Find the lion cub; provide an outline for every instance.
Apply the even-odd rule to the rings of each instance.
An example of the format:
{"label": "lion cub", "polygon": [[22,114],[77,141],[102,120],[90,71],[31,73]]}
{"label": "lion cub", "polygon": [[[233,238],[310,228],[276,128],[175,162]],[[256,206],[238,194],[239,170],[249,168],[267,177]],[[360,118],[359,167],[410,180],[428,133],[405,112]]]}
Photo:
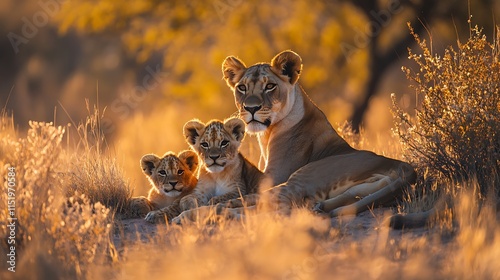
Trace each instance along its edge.
{"label": "lion cub", "polygon": [[[256,193],[263,173],[256,166],[251,163],[238,151],[245,134],[245,125],[243,121],[238,118],[230,118],[223,122],[218,120],[212,120],[206,125],[197,120],[188,121],[184,126],[184,135],[188,143],[201,159],[204,168],[200,170],[200,174],[197,186],[193,193],[182,198],[180,202],[180,207],[183,211],[205,205],[213,205],[240,197],[249,193]],[[183,213],[184,217],[189,213]]]}
{"label": "lion cub", "polygon": [[180,199],[189,194],[195,189],[197,182],[196,173],[198,166],[198,155],[192,151],[183,151],[176,156],[174,153],[168,152],[161,158],[153,154],[147,154],[142,157],[140,162],[142,170],[149,180],[152,186],[150,190],[147,198],[143,196],[131,198],[130,207],[131,215],[136,216],[145,217],[146,221],[153,223],[165,222],[165,217],[170,220],[178,215],[182,212],[179,206]]}

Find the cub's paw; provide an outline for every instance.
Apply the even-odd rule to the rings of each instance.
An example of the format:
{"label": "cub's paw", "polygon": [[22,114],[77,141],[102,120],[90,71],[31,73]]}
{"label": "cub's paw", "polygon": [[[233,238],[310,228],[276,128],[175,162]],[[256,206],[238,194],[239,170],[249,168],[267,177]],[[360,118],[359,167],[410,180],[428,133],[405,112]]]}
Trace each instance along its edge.
{"label": "cub's paw", "polygon": [[135,197],[130,200],[129,205],[129,210],[126,216],[131,218],[140,217],[145,217],[152,209],[149,201],[146,197],[140,196],[142,197]]}
{"label": "cub's paw", "polygon": [[176,217],[171,220],[171,223],[179,225],[194,221],[196,214],[195,216],[196,210],[194,209],[190,209],[192,210],[188,210],[184,211]]}
{"label": "cub's paw", "polygon": [[157,211],[152,211],[147,214],[145,218],[146,221],[154,224],[161,223],[165,223],[165,215],[162,211],[156,210]]}
{"label": "cub's paw", "polygon": [[226,202],[221,202],[223,203],[219,203],[215,205],[215,211],[217,215],[219,215],[225,211],[229,208],[233,208],[232,207],[228,207],[228,203]]}
{"label": "cub's paw", "polygon": [[184,197],[180,200],[180,207],[182,211],[187,211],[185,210],[193,209],[198,207],[198,202],[196,198],[189,195]]}
{"label": "cub's paw", "polygon": [[242,199],[241,198],[237,198],[235,199],[231,199],[221,204],[224,204],[226,208],[236,208],[245,207],[245,204],[244,204]]}
{"label": "cub's paw", "polygon": [[213,197],[209,200],[208,205],[212,206],[225,202],[223,201],[218,197]]}

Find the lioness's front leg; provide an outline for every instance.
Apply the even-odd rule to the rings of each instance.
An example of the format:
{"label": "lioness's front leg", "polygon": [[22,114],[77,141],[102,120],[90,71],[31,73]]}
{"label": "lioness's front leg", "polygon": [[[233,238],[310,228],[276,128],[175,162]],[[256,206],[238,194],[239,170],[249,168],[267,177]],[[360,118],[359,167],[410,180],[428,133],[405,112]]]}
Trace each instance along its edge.
{"label": "lioness's front leg", "polygon": [[[347,213],[357,213],[367,210],[370,205],[383,203],[393,199],[395,194],[401,191],[402,187],[415,180],[415,174],[412,167],[405,163],[383,157],[367,151],[356,151],[350,153],[328,157],[308,164],[296,171],[282,187],[279,192],[278,200],[280,208],[304,204],[304,199],[311,198],[321,202],[325,212],[335,211],[332,215]],[[333,210],[346,205],[352,205],[352,207],[342,210]]]}
{"label": "lioness's front leg", "polygon": [[389,185],[395,179],[390,176],[379,174],[374,174],[373,176],[366,179],[362,181],[352,183],[352,186],[349,187],[342,193],[333,197],[329,198],[324,201],[317,202],[313,209],[314,211],[319,212],[324,212],[328,213],[340,207],[348,205],[353,204],[366,197],[371,195],[371,198],[374,198],[373,194]]}
{"label": "lioness's front leg", "polygon": [[333,209],[329,212],[330,217],[334,217],[346,215],[355,215],[368,209],[369,207],[374,206],[381,205],[386,202],[390,201],[389,197],[393,198],[394,194],[401,190],[407,184],[400,178],[399,178],[378,190],[368,195],[353,203]]}

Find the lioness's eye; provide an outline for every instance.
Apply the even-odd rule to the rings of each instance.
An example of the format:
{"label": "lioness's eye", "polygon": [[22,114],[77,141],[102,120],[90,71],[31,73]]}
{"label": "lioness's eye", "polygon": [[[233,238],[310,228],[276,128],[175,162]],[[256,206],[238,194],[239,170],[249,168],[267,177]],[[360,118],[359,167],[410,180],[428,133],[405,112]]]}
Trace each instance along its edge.
{"label": "lioness's eye", "polygon": [[160,174],[158,175],[162,176],[166,176],[166,171],[165,170],[161,170],[157,172]]}
{"label": "lioness's eye", "polygon": [[273,90],[276,86],[276,84],[272,83],[268,83],[265,88],[267,90]]}
{"label": "lioness's eye", "polygon": [[180,175],[184,174],[184,170],[178,170],[177,174]]}
{"label": "lioness's eye", "polygon": [[207,142],[202,142],[200,145],[202,148],[207,149],[209,148],[209,146]]}
{"label": "lioness's eye", "polygon": [[230,142],[226,140],[223,140],[221,143],[221,147],[223,147],[223,148],[228,146]]}
{"label": "lioness's eye", "polygon": [[243,93],[247,92],[246,91],[246,86],[242,84],[237,86],[238,91],[242,92]]}

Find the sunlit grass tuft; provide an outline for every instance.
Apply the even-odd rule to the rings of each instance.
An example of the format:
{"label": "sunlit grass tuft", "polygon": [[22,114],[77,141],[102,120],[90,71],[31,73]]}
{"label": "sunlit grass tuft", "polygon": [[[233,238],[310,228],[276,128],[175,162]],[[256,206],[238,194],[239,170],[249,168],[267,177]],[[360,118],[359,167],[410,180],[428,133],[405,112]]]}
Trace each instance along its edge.
{"label": "sunlit grass tuft", "polygon": [[93,113],[89,114],[85,122],[81,124],[77,127],[77,131],[80,138],[78,153],[70,155],[69,170],[65,174],[67,188],[66,189],[67,194],[80,193],[84,194],[89,198],[91,203],[99,202],[108,207],[111,207],[119,213],[127,212],[128,203],[132,195],[132,191],[128,182],[122,172],[115,159],[105,153],[107,149],[105,139],[100,127],[100,117],[98,108],[94,108]]}

